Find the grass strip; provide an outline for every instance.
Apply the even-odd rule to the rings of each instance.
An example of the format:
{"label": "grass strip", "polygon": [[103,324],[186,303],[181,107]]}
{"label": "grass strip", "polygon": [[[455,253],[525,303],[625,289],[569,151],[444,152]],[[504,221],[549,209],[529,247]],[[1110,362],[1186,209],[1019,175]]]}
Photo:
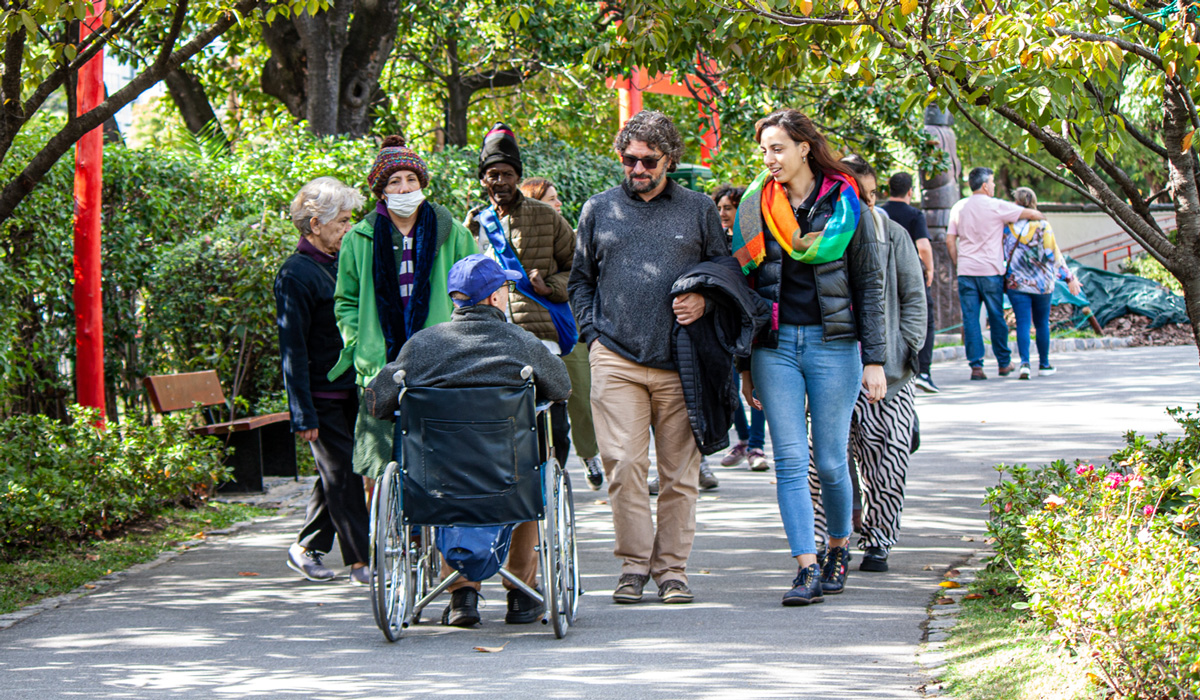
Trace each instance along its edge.
{"label": "grass strip", "polygon": [[239,522],[263,515],[272,515],[275,511],[242,504],[213,503],[197,508],[171,508],[129,525],[120,533],[108,539],[95,539],[83,542],[58,542],[37,552],[9,561],[0,561],[0,614],[9,613],[48,597],[58,596],[106,575],[156,558],[160,553],[174,548],[185,542],[202,540],[207,532],[225,528]]}
{"label": "grass strip", "polygon": [[[1018,599],[1008,594],[986,595],[981,600],[963,600],[957,625],[951,629],[946,645],[947,669],[942,679],[944,693],[959,700],[1091,700],[1105,697],[1102,688],[1089,681],[1086,662],[1077,657],[1073,657],[1057,643],[1052,633],[1022,612],[1010,606]],[[987,583],[974,588],[981,593],[987,590]]]}

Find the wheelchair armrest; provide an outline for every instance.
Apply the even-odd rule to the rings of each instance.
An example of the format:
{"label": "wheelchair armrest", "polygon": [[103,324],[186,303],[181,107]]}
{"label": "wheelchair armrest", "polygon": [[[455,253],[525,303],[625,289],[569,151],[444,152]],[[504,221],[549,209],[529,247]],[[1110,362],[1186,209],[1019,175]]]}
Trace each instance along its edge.
{"label": "wheelchair armrest", "polygon": [[548,401],[543,401],[535,404],[535,414],[540,414],[548,410],[552,406],[554,402]]}

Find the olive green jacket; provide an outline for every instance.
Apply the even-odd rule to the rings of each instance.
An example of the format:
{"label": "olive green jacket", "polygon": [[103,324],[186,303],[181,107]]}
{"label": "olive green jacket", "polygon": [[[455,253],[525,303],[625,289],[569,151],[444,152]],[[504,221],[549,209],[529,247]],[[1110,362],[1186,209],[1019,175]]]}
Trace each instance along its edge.
{"label": "olive green jacket", "polygon": [[[374,246],[373,241],[375,218],[380,215],[373,211],[346,233],[339,256],[337,281],[334,298],[334,310],[344,347],[337,363],[328,375],[335,378],[352,365],[356,372],[356,383],[365,388],[386,363],[386,342],[378,316],[373,277]],[[423,328],[449,321],[454,307],[447,290],[448,273],[453,264],[462,258],[479,252],[475,240],[463,225],[457,222],[446,208],[431,202],[437,217],[437,250],[431,268],[429,313]]]}

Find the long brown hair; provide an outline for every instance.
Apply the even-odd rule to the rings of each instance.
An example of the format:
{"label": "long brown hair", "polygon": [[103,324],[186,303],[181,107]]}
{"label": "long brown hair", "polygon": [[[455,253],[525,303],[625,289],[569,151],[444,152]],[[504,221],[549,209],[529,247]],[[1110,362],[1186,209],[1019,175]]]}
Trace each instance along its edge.
{"label": "long brown hair", "polygon": [[542,200],[552,183],[547,179],[539,177],[532,177],[524,180],[519,187],[527,197],[538,200]]}
{"label": "long brown hair", "polygon": [[764,130],[770,127],[781,127],[795,143],[807,143],[811,146],[809,156],[822,171],[834,171],[850,177],[854,177],[849,168],[839,160],[839,155],[831,149],[825,137],[817,130],[808,117],[798,110],[792,109],[781,109],[758,121],[755,126],[755,141],[761,143],[761,137]]}

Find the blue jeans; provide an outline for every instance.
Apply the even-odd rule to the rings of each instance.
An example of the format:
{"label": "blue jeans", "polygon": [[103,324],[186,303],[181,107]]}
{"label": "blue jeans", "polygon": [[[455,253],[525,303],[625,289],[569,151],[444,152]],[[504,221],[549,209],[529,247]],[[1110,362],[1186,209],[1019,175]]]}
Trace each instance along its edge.
{"label": "blue jeans", "polygon": [[993,351],[1000,368],[1007,367],[1011,361],[1011,352],[1008,345],[1008,329],[1003,312],[1004,277],[1000,275],[986,276],[961,276],[957,278],[963,325],[964,344],[969,366],[982,368],[984,361],[984,348],[979,318],[981,303],[986,307]]}
{"label": "blue jeans", "polygon": [[735,372],[735,385],[739,388],[738,396],[739,406],[734,415],[734,425],[739,441],[746,442],[749,449],[763,449],[765,445],[765,416],[762,411],[754,407],[750,407],[750,418],[747,422],[744,403],[741,397],[740,387],[741,383],[740,374]]}
{"label": "blue jeans", "polygon": [[809,444],[806,420],[806,405],[812,425],[812,442],[830,538],[847,538],[852,530],[852,489],[847,460],[850,421],[862,378],[862,366],[856,340],[824,341],[821,325],[799,326],[780,324],[778,349],[758,348],[753,351],[752,370],[756,394],[763,405],[773,444],[779,507],[792,556],[816,553],[812,502],[808,484]]}
{"label": "blue jeans", "polygon": [[1029,364],[1030,350],[1030,336],[1031,320],[1036,333],[1036,339],[1040,368],[1050,367],[1049,358],[1050,331],[1049,324],[1052,294],[1034,294],[1012,290],[1006,290],[1015,317],[1018,349],[1022,364]]}

